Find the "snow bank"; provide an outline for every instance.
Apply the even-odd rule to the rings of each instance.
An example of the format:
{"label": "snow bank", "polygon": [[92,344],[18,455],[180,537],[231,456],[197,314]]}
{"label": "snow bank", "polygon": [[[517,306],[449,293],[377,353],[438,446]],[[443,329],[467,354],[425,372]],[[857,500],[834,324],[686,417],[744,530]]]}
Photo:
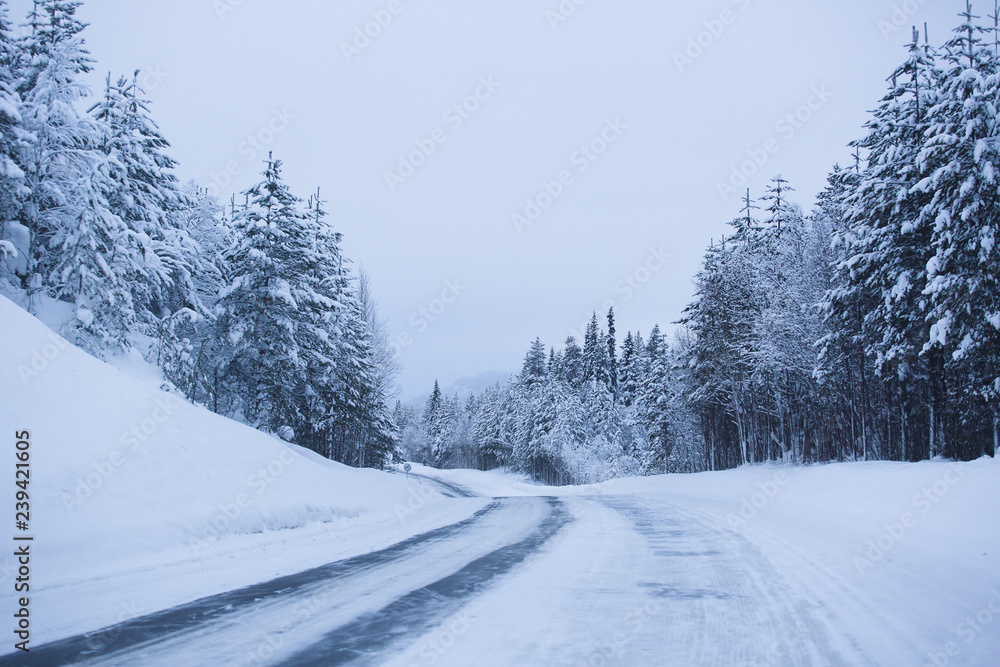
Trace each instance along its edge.
{"label": "snow bank", "polygon": [[[892,562],[897,551],[947,559],[979,569],[1000,569],[1000,461],[985,457],[977,461],[960,463],[938,460],[919,463],[865,462],[802,466],[771,464],[690,475],[672,475],[614,480],[600,484],[574,487],[549,487],[532,484],[524,478],[499,472],[455,471],[428,471],[419,466],[415,468],[489,496],[547,495],[659,495],[683,505],[694,506],[728,528],[759,538],[762,533],[791,534],[794,525],[801,538],[836,539],[846,563],[862,574],[884,562]],[[1000,586],[1000,573],[990,580]]]}
{"label": "snow bank", "polygon": [[[358,534],[358,526],[381,524],[380,535],[368,535],[359,552],[400,539],[425,528],[420,520],[401,522],[399,508],[432,505],[444,496],[425,489],[415,498],[413,480],[376,471],[351,469],[186,403],[183,399],[161,391],[156,377],[133,378],[77,349],[6,298],[0,298],[0,423],[7,453],[7,481],[0,495],[12,529],[14,525],[14,432],[31,432],[31,533],[36,537],[33,590],[42,592],[129,572],[146,572],[145,581],[157,578],[167,564],[188,562],[205,571],[220,564],[210,560],[226,553],[231,569],[233,553],[266,542],[272,545],[299,531],[319,542],[311,558],[289,567],[314,566],[334,559],[339,532]],[[228,581],[233,587],[288,571],[284,561],[273,567],[258,562],[256,571]],[[208,593],[200,587],[144,602],[145,609]],[[0,557],[0,578],[9,579],[11,562]],[[0,601],[6,608],[13,586],[2,585]],[[205,577],[215,587],[227,585],[227,576]],[[46,619],[53,627],[68,619]]]}
{"label": "snow bank", "polygon": [[[769,583],[778,591],[799,591],[828,611],[846,637],[853,637],[874,665],[997,665],[1000,650],[1000,461],[985,458],[967,463],[932,461],[915,464],[880,462],[796,466],[776,465],[748,466],[731,471],[617,480],[586,487],[555,488],[534,486],[519,477],[469,471],[433,473],[471,489],[496,495],[584,495],[599,498],[626,495],[662,501],[676,507],[680,521],[693,516],[721,531],[735,531],[781,575]],[[871,622],[874,617],[884,620],[885,635]],[[776,646],[776,656],[789,647]]]}
{"label": "snow bank", "polygon": [[756,526],[797,523],[803,532],[850,536],[853,552],[863,561],[870,542],[883,547],[871,550],[870,564],[889,559],[896,543],[977,565],[988,563],[1000,571],[1000,483],[1000,461],[987,457],[968,463],[931,461],[913,464],[884,462],[830,464],[803,467],[778,465],[750,466],[735,471],[614,481],[591,487],[601,493],[656,493],[697,500],[700,507],[709,507],[726,526],[748,533]]}

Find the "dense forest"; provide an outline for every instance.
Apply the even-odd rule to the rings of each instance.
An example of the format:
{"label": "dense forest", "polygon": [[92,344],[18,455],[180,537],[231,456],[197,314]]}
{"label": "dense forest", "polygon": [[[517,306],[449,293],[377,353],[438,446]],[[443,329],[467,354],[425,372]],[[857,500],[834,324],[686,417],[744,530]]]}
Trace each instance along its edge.
{"label": "dense forest", "polygon": [[380,467],[394,455],[395,434],[387,401],[395,381],[395,363],[366,277],[341,253],[341,236],[327,218],[319,192],[303,201],[282,180],[281,162],[269,157],[258,183],[223,206],[195,184],[180,185],[165,140],[151,116],[139,74],[107,80],[103,92],[93,100],[82,80],[95,67],[82,38],[85,27],[76,16],[80,3],[63,0],[36,0],[24,26],[16,34],[9,21],[6,3],[0,1],[0,289],[34,313],[54,308],[70,312],[61,331],[68,339],[99,357],[136,349],[162,369],[172,390],[211,409],[351,465]]}
{"label": "dense forest", "polygon": [[396,406],[402,448],[409,457],[439,466],[509,467],[551,483],[591,482],[626,474],[713,470],[766,461],[973,459],[997,452],[1000,441],[1000,283],[1000,183],[1000,28],[983,25],[969,7],[948,42],[938,49],[916,30],[904,61],[888,78],[888,90],[866,124],[864,135],[852,144],[854,164],[834,168],[814,210],[808,216],[793,200],[793,189],[782,176],[775,177],[759,201],[748,192],[730,234],[709,247],[696,280],[696,294],[669,342],[658,327],[646,337],[630,332],[619,342],[612,311],[604,328],[595,314],[582,344],[571,337],[557,350],[535,341],[516,380],[463,402],[435,391],[423,412]]}
{"label": "dense forest", "polygon": [[350,465],[380,467],[400,456],[444,467],[510,468],[552,483],[593,482],[617,476],[721,469],[763,461],[972,459],[998,451],[1000,304],[998,228],[1000,217],[1000,31],[966,11],[949,41],[938,48],[918,31],[854,148],[853,165],[834,168],[813,212],[804,214],[785,178],[776,176],[758,201],[748,192],[730,233],[707,248],[694,299],[669,337],[660,328],[618,335],[614,311],[592,319],[582,342],[570,337],[557,348],[533,342],[517,380],[463,401],[435,390],[424,409],[390,408],[397,365],[367,279],[342,253],[342,236],[328,218],[319,191],[303,200],[283,181],[281,161],[268,158],[258,183],[224,205],[194,183],[181,185],[137,73],[108,80],[95,99],[81,81],[94,67],[83,40],[77,1],[37,0],[24,26],[15,31],[0,0],[0,288],[30,310],[67,309],[63,334],[98,357],[136,349],[162,369],[171,389],[202,405]]}

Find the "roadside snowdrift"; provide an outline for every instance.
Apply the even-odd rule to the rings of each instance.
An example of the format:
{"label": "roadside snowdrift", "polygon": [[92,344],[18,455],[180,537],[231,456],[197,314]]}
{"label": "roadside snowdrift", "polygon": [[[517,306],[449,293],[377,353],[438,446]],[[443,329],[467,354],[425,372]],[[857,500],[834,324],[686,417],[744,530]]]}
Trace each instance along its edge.
{"label": "roadside snowdrift", "polygon": [[[334,560],[343,541],[361,534],[360,552],[402,539],[415,532],[458,518],[425,512],[415,520],[401,521],[399,508],[432,506],[443,496],[422,486],[415,496],[416,483],[401,476],[348,468],[186,403],[183,399],[160,391],[156,380],[133,378],[71,346],[9,300],[0,297],[0,425],[7,459],[6,482],[0,495],[8,520],[8,533],[14,533],[14,432],[31,432],[31,534],[35,536],[32,593],[48,611],[38,610],[39,640],[115,620],[125,593],[119,590],[109,608],[86,613],[86,600],[76,600],[78,609],[60,606],[83,593],[65,588],[106,578],[105,588],[120,588],[123,572],[136,574],[132,584],[157,582],[162,591],[142,598],[141,611],[210,593],[203,585],[221,590]],[[7,610],[13,596],[11,557],[0,557],[0,604]],[[187,563],[187,573],[201,573],[187,591],[167,570],[177,563]],[[309,555],[282,553],[281,543],[306,535],[311,542]],[[474,512],[471,505],[449,513]]]}
{"label": "roadside snowdrift", "polygon": [[[652,499],[677,508],[677,517],[694,516],[722,533],[734,532],[765,557],[781,578],[769,584],[800,593],[828,610],[845,636],[851,637],[873,665],[1000,665],[1000,461],[986,457],[969,463],[933,461],[918,463],[866,462],[803,466],[779,465],[748,466],[730,471],[616,480],[592,486],[563,488],[541,487],[499,472],[417,470],[482,493],[497,495],[585,496],[613,503],[616,495]],[[784,664],[780,658],[791,646],[773,646],[774,664]],[[875,627],[872,618],[882,619],[883,627]]]}
{"label": "roadside snowdrift", "polygon": [[[807,466],[768,464],[718,472],[621,479],[593,485],[572,487],[544,487],[502,472],[434,471],[418,466],[416,470],[463,486],[477,493],[494,496],[547,495],[663,495],[683,506],[696,507],[721,525],[756,539],[769,535],[816,541],[828,552],[838,550],[841,563],[861,576],[897,559],[939,558],[949,560],[953,567],[968,567],[978,572],[1000,571],[1000,461],[986,457],[972,462],[927,461],[919,463],[863,462]],[[1000,585],[1000,573],[990,579],[991,585]]]}

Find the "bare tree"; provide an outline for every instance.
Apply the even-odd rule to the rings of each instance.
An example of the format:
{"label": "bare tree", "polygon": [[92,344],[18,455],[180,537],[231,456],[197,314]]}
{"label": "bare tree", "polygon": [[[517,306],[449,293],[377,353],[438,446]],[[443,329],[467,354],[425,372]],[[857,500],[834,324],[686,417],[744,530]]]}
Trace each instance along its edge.
{"label": "bare tree", "polygon": [[390,336],[386,319],[382,317],[379,311],[379,302],[373,295],[369,274],[363,267],[358,267],[358,294],[371,342],[373,357],[376,367],[376,378],[379,392],[389,401],[398,397],[399,391],[395,383],[402,367],[390,342]]}

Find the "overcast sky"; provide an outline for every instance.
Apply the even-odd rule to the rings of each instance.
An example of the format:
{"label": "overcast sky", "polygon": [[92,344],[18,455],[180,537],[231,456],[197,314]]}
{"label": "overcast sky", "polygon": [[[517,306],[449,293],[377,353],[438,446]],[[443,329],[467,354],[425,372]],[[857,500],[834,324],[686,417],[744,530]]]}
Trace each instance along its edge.
{"label": "overcast sky", "polygon": [[[757,197],[772,176],[782,173],[807,211],[834,163],[850,160],[846,144],[859,136],[867,113],[884,93],[886,76],[904,59],[911,25],[929,22],[932,42],[945,42],[962,0],[718,0],[680,3],[669,0],[356,0],[342,3],[326,0],[88,0],[79,13],[90,26],[84,36],[97,62],[95,93],[105,76],[142,68],[155,115],[181,165],[180,174],[228,195],[253,183],[268,149],[285,162],[287,180],[303,198],[320,187],[351,259],[367,268],[401,354],[403,398],[425,393],[437,377],[444,384],[488,371],[516,370],[535,336],[552,346],[579,331],[591,312],[615,303],[619,332],[672,324],[692,297],[692,280],[708,243],[722,236],[742,205],[719,190],[748,159],[764,163],[747,182]],[[15,0],[11,16],[20,22],[31,3]]]}

